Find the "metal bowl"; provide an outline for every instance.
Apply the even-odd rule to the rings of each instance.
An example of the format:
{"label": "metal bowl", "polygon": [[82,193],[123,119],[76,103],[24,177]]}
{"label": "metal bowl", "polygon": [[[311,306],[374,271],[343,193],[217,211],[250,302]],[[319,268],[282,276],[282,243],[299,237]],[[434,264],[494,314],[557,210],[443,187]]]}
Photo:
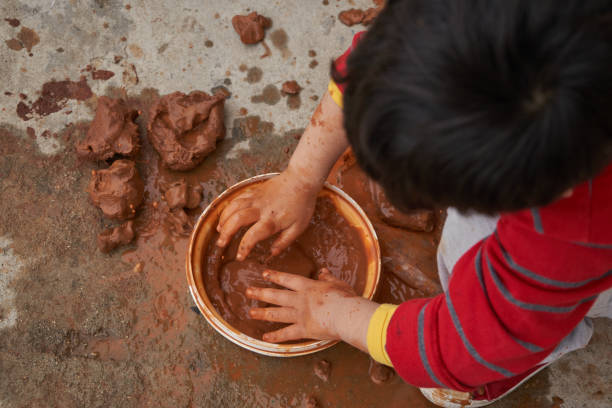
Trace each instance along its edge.
{"label": "metal bowl", "polygon": [[[281,357],[289,357],[310,354],[333,346],[338,341],[322,340],[311,340],[289,344],[278,344],[266,342],[246,335],[238,331],[223,319],[212,304],[207,294],[204,282],[204,261],[209,243],[215,232],[219,217],[224,208],[235,197],[257,184],[279,174],[271,173],[257,176],[241,181],[228,189],[220,195],[204,210],[194,227],[190,240],[186,262],[186,270],[188,285],[192,296],[199,310],[211,326],[224,337],[243,348],[263,355]],[[362,297],[372,299],[378,286],[381,270],[381,261],[380,250],[375,230],[364,212],[354,200],[338,188],[326,183],[318,196],[326,196],[330,198],[336,207],[339,213],[361,232],[368,262],[366,282]]]}

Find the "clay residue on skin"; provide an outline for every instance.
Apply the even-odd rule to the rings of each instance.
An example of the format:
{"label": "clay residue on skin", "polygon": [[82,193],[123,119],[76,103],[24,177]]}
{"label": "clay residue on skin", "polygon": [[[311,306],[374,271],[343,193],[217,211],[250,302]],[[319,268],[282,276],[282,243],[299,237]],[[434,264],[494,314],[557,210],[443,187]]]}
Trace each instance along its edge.
{"label": "clay residue on skin", "polygon": [[165,200],[171,210],[182,208],[193,209],[199,206],[202,199],[203,189],[200,185],[193,186],[189,184],[183,179],[172,183],[165,188],[164,195]]}
{"label": "clay residue on skin", "polygon": [[88,189],[91,200],[95,206],[99,207],[107,218],[123,220],[133,218],[137,209],[143,201],[144,191],[144,184],[133,161],[129,160],[116,160],[108,169],[104,169],[92,172],[92,177]]}
{"label": "clay residue on skin", "polygon": [[269,84],[263,89],[261,94],[251,96],[251,103],[264,103],[268,105],[273,105],[277,104],[280,100],[281,95],[277,87],[273,84]]}
{"label": "clay residue on skin", "polygon": [[98,235],[97,242],[99,250],[104,253],[107,253],[120,246],[129,244],[134,238],[133,220],[131,220],[116,227],[107,229]]}
{"label": "clay residue on skin", "polygon": [[258,14],[257,12],[252,12],[246,16],[240,15],[235,15],[232,19],[232,25],[240,37],[241,41],[245,44],[255,44],[263,40],[265,36],[265,30],[270,27],[271,27],[272,23],[270,19]]}
{"label": "clay residue on skin", "polygon": [[94,69],[91,74],[92,74],[92,79],[97,80],[107,80],[113,77],[115,74],[114,72],[106,70],[98,70]]}
{"label": "clay residue on skin", "polygon": [[193,168],[202,162],[207,155],[215,150],[217,141],[225,137],[225,127],[223,122],[225,93],[219,92],[212,96],[202,91],[194,91],[187,95],[178,91],[163,97],[151,108],[148,125],[149,137],[151,143],[160,155],[165,166],[173,170],[185,171]]}
{"label": "clay residue on skin", "polygon": [[114,99],[104,96],[98,98],[98,103],[95,116],[90,126],[85,139],[76,146],[77,154],[81,157],[91,160],[106,160],[111,158],[116,154],[131,157],[137,154],[140,146],[138,132],[138,127],[134,121],[138,116],[138,111],[129,108],[123,99]]}
{"label": "clay residue on skin", "polygon": [[315,363],[314,371],[315,375],[323,381],[326,382],[328,381],[331,374],[331,369],[332,367],[330,362],[326,360],[320,360]]}
{"label": "clay residue on skin", "polygon": [[431,232],[434,227],[434,211],[423,209],[417,209],[406,212],[401,212],[390,203],[387,198],[384,191],[377,182],[370,180],[369,185],[370,191],[372,198],[376,204],[379,217],[386,223],[392,226],[409,229],[409,230]]}
{"label": "clay residue on skin", "polygon": [[39,98],[29,106],[24,102],[20,102],[17,106],[17,114],[22,120],[26,121],[32,118],[32,114],[36,114],[40,116],[45,116],[59,111],[66,106],[67,100],[71,99],[79,101],[83,101],[92,97],[93,93],[88,85],[83,75],[78,82],[68,80],[60,81],[51,81],[44,84]]}
{"label": "clay residue on skin", "polygon": [[217,233],[213,236],[207,250],[204,281],[207,292],[215,308],[229,324],[249,336],[260,339],[264,333],[283,327],[283,324],[251,319],[247,313],[251,307],[265,307],[264,303],[246,298],[245,291],[249,286],[268,287],[277,287],[273,284],[263,280],[261,273],[267,268],[299,274],[314,279],[316,271],[326,266],[334,276],[350,284],[357,293],[362,293],[365,286],[367,266],[365,251],[359,231],[350,225],[338,212],[330,198],[318,198],[314,216],[305,232],[281,254],[275,257],[270,257],[270,249],[275,236],[257,244],[245,261],[236,261],[235,257],[245,229],[236,234],[225,250],[216,245]]}

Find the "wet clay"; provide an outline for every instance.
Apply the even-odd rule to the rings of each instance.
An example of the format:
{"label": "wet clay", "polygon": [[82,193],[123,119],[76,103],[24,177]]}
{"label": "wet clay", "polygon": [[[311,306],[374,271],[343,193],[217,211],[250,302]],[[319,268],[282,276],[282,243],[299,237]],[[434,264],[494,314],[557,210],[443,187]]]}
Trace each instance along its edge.
{"label": "wet clay", "polygon": [[407,212],[401,212],[390,203],[386,197],[385,193],[378,183],[370,180],[369,185],[372,198],[376,204],[379,217],[386,223],[392,226],[409,229],[415,231],[422,231],[431,232],[434,227],[434,212],[430,210],[414,210]]}
{"label": "wet clay", "polygon": [[361,23],[364,18],[365,14],[363,10],[359,9],[351,8],[353,9],[346,10],[339,13],[338,17],[341,22],[346,25],[349,26],[355,25]]}
{"label": "wet clay", "polygon": [[369,372],[370,378],[372,382],[378,385],[383,384],[387,382],[392,379],[396,375],[393,369],[389,367],[379,363],[371,359],[370,363]]}
{"label": "wet clay", "polygon": [[108,253],[119,246],[129,244],[134,238],[133,220],[131,220],[116,227],[107,229],[98,235],[97,242],[99,250],[104,253]]}
{"label": "wet clay", "polygon": [[282,86],[281,90],[283,94],[290,95],[294,95],[299,94],[302,89],[299,85],[295,80],[290,80],[292,81],[287,81],[282,84]]}
{"label": "wet clay", "polygon": [[208,154],[215,150],[217,141],[225,137],[225,127],[223,122],[224,104],[227,95],[223,92],[219,92],[211,96],[201,91],[194,91],[187,95],[178,91],[163,97],[151,108],[148,125],[149,136],[150,142],[160,155],[165,166],[173,170],[184,171],[189,170],[201,163]]}
{"label": "wet clay", "polygon": [[270,27],[271,27],[272,23],[270,19],[258,14],[257,12],[252,12],[246,16],[240,15],[235,15],[232,19],[232,24],[235,30],[244,44],[254,44],[263,40],[265,36],[265,30]]}
{"label": "wet clay", "polygon": [[350,26],[361,23],[366,26],[370,25],[375,19],[382,10],[384,6],[384,0],[374,0],[375,7],[372,7],[365,10],[357,9],[354,8],[349,10],[342,11],[338,16],[339,20],[345,25]]}
{"label": "wet clay", "polygon": [[254,320],[249,317],[248,310],[253,307],[266,307],[263,303],[246,298],[245,291],[249,286],[270,287],[277,286],[262,279],[261,273],[268,268],[289,272],[312,278],[316,278],[316,272],[323,267],[327,267],[334,276],[350,284],[357,293],[363,293],[365,286],[367,266],[365,251],[359,231],[350,225],[338,212],[330,199],[324,196],[318,199],[314,216],[305,232],[281,254],[275,257],[270,257],[270,248],[275,238],[273,237],[257,244],[247,259],[241,262],[234,260],[244,231],[239,232],[224,250],[216,246],[217,234],[212,237],[207,251],[204,281],[207,293],[215,308],[228,323],[238,330],[252,337],[260,339],[264,333],[282,328],[283,324]]}
{"label": "wet clay", "polygon": [[320,360],[315,363],[314,370],[315,375],[323,381],[326,382],[328,381],[331,373],[331,369],[332,367],[330,362],[326,360]]}
{"label": "wet clay", "polygon": [[442,291],[437,277],[436,252],[444,220],[444,211],[438,209],[434,213],[433,231],[428,232],[412,231],[407,229],[395,227],[386,223],[370,190],[370,181],[365,173],[360,169],[352,152],[348,149],[334,166],[327,181],[341,188],[354,199],[366,213],[372,222],[377,234],[381,251],[382,274],[374,301],[382,303],[389,303],[398,304],[409,299],[436,295]]}
{"label": "wet clay", "polygon": [[92,177],[88,189],[89,194],[92,202],[101,209],[105,216],[112,219],[117,219],[121,220],[133,218],[135,216],[136,210],[143,200],[144,190],[144,184],[133,161],[129,160],[116,160],[108,169],[104,169],[92,172]]}
{"label": "wet clay", "polygon": [[177,236],[182,236],[186,237],[190,235],[193,228],[193,222],[187,214],[183,208],[178,208],[168,211],[166,219],[170,230]]}
{"label": "wet clay", "polygon": [[200,185],[193,186],[189,184],[183,179],[175,182],[166,187],[164,194],[165,201],[167,202],[168,206],[171,210],[181,208],[193,209],[199,206],[202,199],[203,189]]}
{"label": "wet clay", "polygon": [[106,160],[111,158],[116,154],[129,157],[135,156],[139,150],[139,145],[138,127],[134,121],[138,116],[138,111],[129,108],[123,99],[114,99],[104,96],[99,97],[95,116],[89,128],[85,139],[76,145],[77,154],[81,157],[91,160]]}

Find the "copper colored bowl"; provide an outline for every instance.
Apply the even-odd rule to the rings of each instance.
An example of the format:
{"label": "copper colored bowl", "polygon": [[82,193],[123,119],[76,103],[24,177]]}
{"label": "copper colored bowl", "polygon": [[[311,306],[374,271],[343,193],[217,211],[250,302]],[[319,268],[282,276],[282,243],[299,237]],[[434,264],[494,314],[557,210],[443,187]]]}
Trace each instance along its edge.
{"label": "copper colored bowl", "polygon": [[[289,357],[310,354],[333,346],[338,341],[322,340],[310,340],[298,343],[286,344],[275,344],[256,339],[241,333],[224,320],[211,303],[205,288],[203,267],[207,248],[211,239],[214,235],[219,216],[231,199],[249,189],[254,185],[277,175],[277,172],[253,177],[240,182],[229,188],[215,199],[204,211],[199,218],[191,235],[186,263],[187,280],[191,294],[199,310],[211,326],[230,341],[244,348],[263,355],[281,357]],[[362,297],[372,300],[379,281],[381,268],[379,243],[373,227],[366,215],[356,202],[341,190],[336,187],[326,183],[319,196],[326,196],[330,198],[341,215],[360,231],[366,251],[366,257],[368,262],[366,282]]]}

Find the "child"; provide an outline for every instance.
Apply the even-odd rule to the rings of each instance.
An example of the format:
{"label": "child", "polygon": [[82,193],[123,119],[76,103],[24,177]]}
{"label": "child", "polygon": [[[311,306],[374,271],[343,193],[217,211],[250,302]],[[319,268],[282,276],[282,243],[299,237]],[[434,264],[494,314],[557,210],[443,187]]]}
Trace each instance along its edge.
{"label": "child", "polygon": [[442,407],[483,406],[504,395],[565,352],[585,346],[593,330],[587,315],[612,316],[612,111],[612,4],[603,0],[568,0],[561,4],[552,0],[409,0],[389,2],[368,33],[356,35],[351,49],[335,63],[334,78],[284,172],[247,196],[236,198],[222,214],[218,228],[220,247],[226,245],[237,230],[253,223],[241,242],[237,259],[243,259],[257,242],[279,232],[271,251],[276,254],[289,245],[306,227],[314,209],[315,198],[334,162],[350,143],[362,168],[383,187],[390,200],[398,207],[450,207],[438,253],[438,268],[445,293],[432,298],[409,300],[400,305],[380,305],[356,296],[352,289],[324,270],[317,281],[277,271],[265,271],[264,277],[290,290],[250,288],[246,295],[280,307],[251,309],[252,318],[289,323],[287,327],[265,335],[265,341],[279,342],[303,338],[343,340],[371,354],[378,361],[394,367],[405,381],[420,387],[426,397]]}

